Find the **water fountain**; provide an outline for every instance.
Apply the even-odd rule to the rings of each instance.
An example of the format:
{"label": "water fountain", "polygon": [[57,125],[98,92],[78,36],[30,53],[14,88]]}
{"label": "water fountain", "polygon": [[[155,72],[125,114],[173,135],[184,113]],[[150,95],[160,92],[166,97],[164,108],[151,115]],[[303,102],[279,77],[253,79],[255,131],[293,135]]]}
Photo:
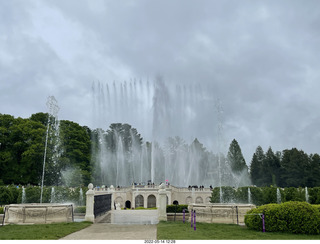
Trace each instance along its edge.
{"label": "water fountain", "polygon": [[[222,111],[221,104],[217,105],[218,109],[213,109],[217,101],[213,96],[215,92],[211,86],[203,87],[198,84],[183,84],[165,83],[163,79],[157,78],[154,83],[132,80],[128,82],[98,83],[93,83],[92,87],[93,109],[93,127],[105,129],[112,123],[128,123],[143,135],[143,143],[135,140],[135,135],[125,137],[115,130],[113,142],[113,151],[105,138],[112,129],[106,132],[99,130],[98,135],[98,146],[92,153],[94,161],[98,163],[101,170],[101,184],[127,186],[135,182],[146,182],[150,180],[156,184],[168,180],[172,185],[184,187],[191,185],[207,185],[220,186],[226,184],[222,181],[229,176],[230,167],[225,163],[225,157],[220,156],[226,151],[226,147],[222,142],[222,121],[221,117]],[[130,141],[128,150],[123,150],[128,141]],[[214,149],[215,153],[208,153]],[[133,133],[132,128],[129,134]],[[208,146],[207,150],[204,145]],[[218,142],[214,138],[218,138]]]}
{"label": "water fountain", "polygon": [[280,190],[281,189],[277,188],[277,194],[276,192],[277,196],[277,203],[280,204],[281,204],[281,195]]}
{"label": "water fountain", "polygon": [[79,197],[79,206],[83,206],[83,191],[81,187],[80,186]]}
{"label": "water fountain", "polygon": [[251,204],[252,204],[251,195],[251,191],[249,186],[248,189],[248,203]]}
{"label": "water fountain", "polygon": [[55,190],[53,186],[51,189],[51,192],[50,203],[54,203],[55,201]]}
{"label": "water fountain", "polygon": [[26,188],[22,187],[22,198],[21,202],[22,204],[26,203],[26,194],[25,189]]}
{"label": "water fountain", "polygon": [[223,191],[221,185],[220,187],[220,192],[219,190],[220,196],[219,194],[220,198],[220,203],[223,203]]}
{"label": "water fountain", "polygon": [[308,204],[309,202],[309,198],[308,189],[309,188],[305,187],[305,199]]}
{"label": "water fountain", "polygon": [[[44,156],[43,163],[42,177],[41,184],[40,203],[42,203],[43,191],[44,182],[45,170],[46,160],[47,154],[47,150],[49,134],[50,125],[53,123],[55,123],[55,125],[57,125],[58,121],[57,116],[59,109],[59,105],[58,107],[57,101],[54,96],[49,96],[46,104],[48,108],[48,116],[46,133],[45,146]],[[55,126],[56,129],[57,126]],[[53,118],[53,122],[52,120]]]}
{"label": "water fountain", "polygon": [[[46,131],[45,147],[42,172],[41,184],[40,203],[26,203],[26,194],[24,186],[22,192],[22,204],[11,204],[6,206],[5,213],[4,224],[28,224],[43,223],[66,222],[73,222],[73,205],[67,204],[60,204],[54,203],[55,196],[54,187],[51,188],[51,196],[50,203],[42,203],[43,199],[43,192],[44,182],[47,154],[47,149],[50,132],[50,129],[54,130],[53,134],[57,136],[59,132],[59,122],[57,118],[57,114],[59,110],[57,103],[57,100],[53,96],[49,96],[47,101],[47,105],[49,112]],[[53,156],[52,160],[55,161],[58,156],[57,151],[58,144],[55,144],[53,150]]]}

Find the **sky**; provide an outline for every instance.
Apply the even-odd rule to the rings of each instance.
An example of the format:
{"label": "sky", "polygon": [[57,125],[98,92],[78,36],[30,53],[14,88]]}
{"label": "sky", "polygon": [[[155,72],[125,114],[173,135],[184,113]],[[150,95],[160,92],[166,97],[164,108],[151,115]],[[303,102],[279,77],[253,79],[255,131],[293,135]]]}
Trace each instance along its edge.
{"label": "sky", "polygon": [[[320,153],[319,109],[320,73],[320,2],[316,0],[265,1],[253,0],[200,0],[196,1],[186,0],[129,0],[123,1],[93,0],[45,0],[0,0],[0,113],[25,118],[36,112],[47,112],[46,101],[49,96],[55,96],[60,107],[59,118],[72,121],[94,128],[95,124],[93,87],[104,86],[109,88],[112,97],[112,85],[123,87],[143,82],[140,88],[145,88],[147,83],[153,84],[160,76],[169,92],[172,107],[177,96],[175,87],[185,87],[195,96],[204,96],[197,101],[204,106],[185,107],[189,117],[196,121],[189,130],[197,137],[207,133],[207,137],[217,138],[217,133],[210,134],[207,126],[216,127],[220,120],[223,128],[222,134],[227,147],[234,138],[238,141],[248,165],[258,145],[266,151],[270,145],[274,152],[295,147],[309,153]],[[214,103],[218,99],[222,104],[221,117],[218,121]],[[144,102],[152,110],[156,90]],[[133,124],[142,135],[150,133],[142,124]],[[209,150],[215,150],[216,144],[204,143]],[[149,109],[150,121],[155,121]],[[121,96],[113,94],[119,102]],[[202,92],[198,92],[193,87],[199,87]],[[172,113],[179,112],[175,106]],[[110,114],[109,121],[114,120]],[[128,100],[132,103],[137,100]]]}

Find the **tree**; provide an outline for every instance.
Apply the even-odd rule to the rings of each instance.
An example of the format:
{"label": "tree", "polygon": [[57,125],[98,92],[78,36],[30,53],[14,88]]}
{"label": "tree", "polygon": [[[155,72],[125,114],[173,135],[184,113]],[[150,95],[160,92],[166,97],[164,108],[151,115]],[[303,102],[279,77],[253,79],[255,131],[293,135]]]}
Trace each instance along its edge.
{"label": "tree", "polygon": [[267,186],[274,185],[275,186],[279,184],[280,182],[280,161],[278,157],[274,154],[270,146],[267,152],[263,161],[262,169],[262,173],[261,177],[263,182],[262,184],[263,186]]}
{"label": "tree", "polygon": [[234,138],[232,142],[231,142],[227,156],[227,158],[231,167],[231,169],[234,175],[234,181],[236,188],[240,185],[246,185],[250,184],[248,169],[244,158],[242,154],[241,149],[238,143]]}
{"label": "tree", "polygon": [[282,187],[297,187],[302,186],[302,187],[306,186],[308,177],[308,173],[309,158],[307,154],[306,154],[301,150],[295,149],[297,148],[293,148],[290,150],[284,150],[281,162],[282,171],[281,174],[281,181]]}
{"label": "tree", "polygon": [[256,147],[256,151],[253,155],[253,156],[250,167],[250,174],[252,182],[255,185],[260,186],[264,185],[262,184],[263,166],[263,162],[265,158],[265,156],[263,150],[261,146]]}

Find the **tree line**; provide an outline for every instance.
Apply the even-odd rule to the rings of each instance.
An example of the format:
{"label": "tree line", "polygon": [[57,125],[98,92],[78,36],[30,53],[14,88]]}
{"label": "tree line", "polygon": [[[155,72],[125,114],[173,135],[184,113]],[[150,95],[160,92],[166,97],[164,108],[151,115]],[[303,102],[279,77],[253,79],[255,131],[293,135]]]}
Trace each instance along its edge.
{"label": "tree line", "polygon": [[320,186],[320,157],[317,153],[309,155],[302,150],[296,149],[298,148],[286,149],[281,152],[274,153],[270,146],[265,154],[261,146],[258,146],[254,154],[253,155],[250,167],[250,175],[253,184],[259,186],[271,186],[269,185],[284,187],[313,187]]}
{"label": "tree line", "polygon": [[[117,150],[115,146],[117,138],[121,137],[123,150],[125,154],[125,160],[126,170],[135,174],[133,166],[137,161],[135,152],[145,151],[146,161],[151,161],[151,150],[158,147],[155,143],[152,147],[152,142],[144,142],[138,131],[127,124],[116,123],[111,124],[107,132],[99,128],[92,130],[86,126],[81,126],[74,122],[66,120],[59,121],[59,134],[54,132],[57,122],[48,125],[49,121],[58,122],[53,119],[49,120],[49,113],[36,113],[25,119],[5,114],[0,114],[0,184],[40,185],[44,158],[46,130],[48,127],[50,135],[47,146],[47,152],[44,182],[46,186],[55,185],[66,185],[74,187],[90,183],[103,184],[109,173],[114,173],[115,167],[104,171],[98,155],[102,153],[101,140],[105,140],[107,147],[105,160],[113,160]],[[198,179],[207,178],[206,184],[237,187],[252,185],[260,186],[299,187],[314,187],[320,185],[320,156],[316,154],[308,155],[301,150],[294,148],[274,153],[270,147],[266,153],[258,146],[248,167],[242,154],[239,143],[234,139],[230,144],[227,155],[209,152],[197,138],[188,146],[181,138],[175,137],[167,140],[166,147],[158,150],[163,156],[158,159],[162,160],[167,157],[169,172],[173,172],[174,167],[177,167],[177,160],[181,160],[181,155],[185,156],[188,151],[193,157],[189,165],[194,171],[198,171]],[[128,177],[124,173],[123,177]]]}

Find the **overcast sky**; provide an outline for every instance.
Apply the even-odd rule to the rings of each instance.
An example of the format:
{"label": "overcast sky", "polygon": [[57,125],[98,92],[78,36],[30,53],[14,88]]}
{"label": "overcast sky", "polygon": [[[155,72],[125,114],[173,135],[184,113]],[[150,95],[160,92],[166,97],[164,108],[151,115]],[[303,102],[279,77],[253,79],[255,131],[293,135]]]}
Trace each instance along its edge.
{"label": "overcast sky", "polygon": [[[0,113],[28,118],[32,113],[47,112],[46,104],[47,96],[54,95],[60,105],[59,118],[74,121],[82,125],[94,126],[92,114],[92,83],[111,84],[118,84],[135,79],[152,82],[159,74],[168,86],[174,84],[182,85],[199,84],[206,94],[211,94],[211,100],[220,99],[223,109],[223,136],[227,144],[234,138],[239,142],[248,165],[257,146],[261,145],[265,151],[271,146],[274,151],[296,147],[308,153],[320,153],[320,97],[320,4],[319,0],[297,1],[272,1],[244,0],[227,1],[199,0],[195,1],[137,0],[116,1],[96,0],[48,0],[44,1],[28,0],[0,0]],[[172,96],[176,91],[169,88]]]}

